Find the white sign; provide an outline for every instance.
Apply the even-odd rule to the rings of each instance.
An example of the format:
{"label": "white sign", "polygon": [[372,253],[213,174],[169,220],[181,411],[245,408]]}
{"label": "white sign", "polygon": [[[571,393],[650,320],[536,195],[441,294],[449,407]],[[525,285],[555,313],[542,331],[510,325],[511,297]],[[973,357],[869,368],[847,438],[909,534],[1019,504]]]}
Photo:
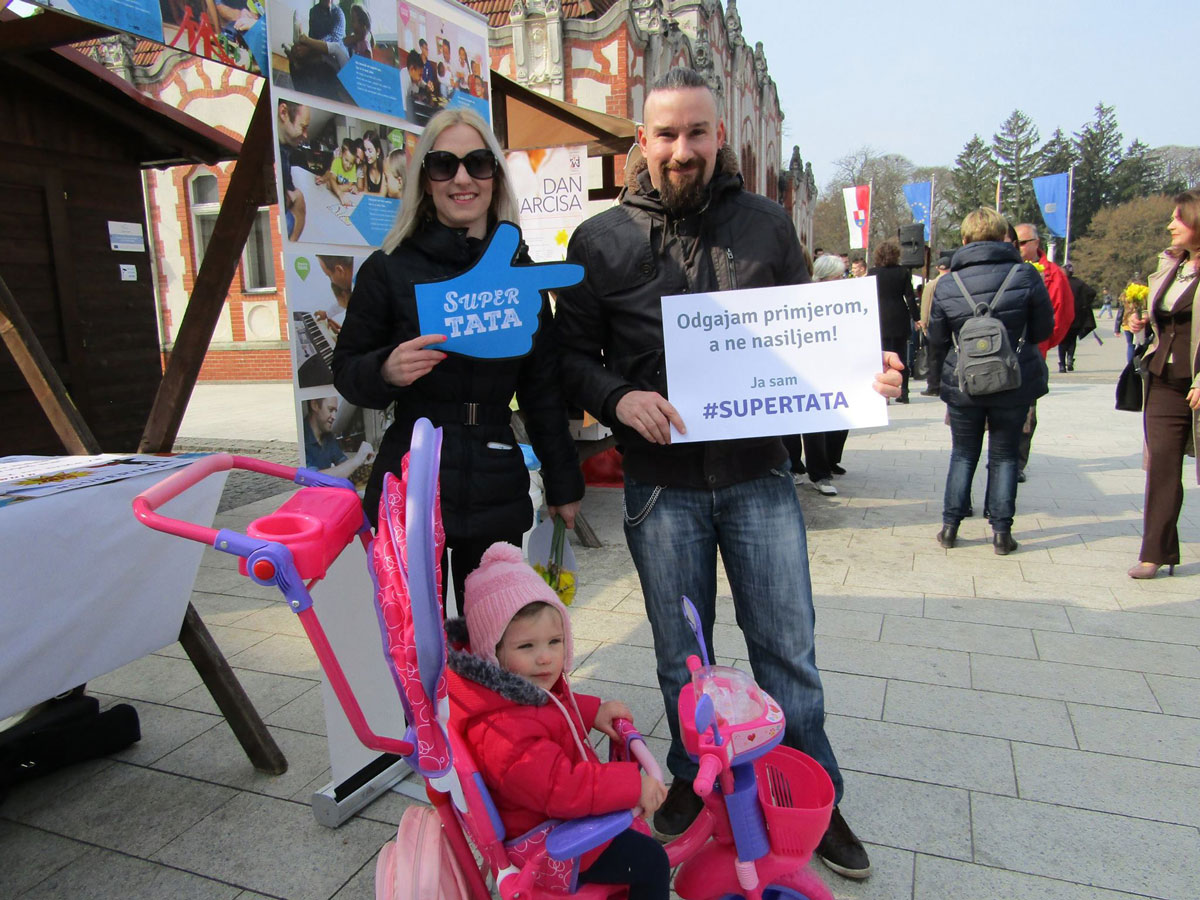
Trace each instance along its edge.
{"label": "white sign", "polygon": [[145,243],[141,224],[132,222],[117,222],[111,220],[107,222],[111,249],[115,251],[140,252],[145,252]]}
{"label": "white sign", "polygon": [[661,302],[669,400],[682,416],[688,434],[671,433],[675,442],[706,441],[869,427],[887,424],[886,400],[872,389],[873,374],[881,370],[881,350],[875,279],[871,277],[801,285],[663,297]]}

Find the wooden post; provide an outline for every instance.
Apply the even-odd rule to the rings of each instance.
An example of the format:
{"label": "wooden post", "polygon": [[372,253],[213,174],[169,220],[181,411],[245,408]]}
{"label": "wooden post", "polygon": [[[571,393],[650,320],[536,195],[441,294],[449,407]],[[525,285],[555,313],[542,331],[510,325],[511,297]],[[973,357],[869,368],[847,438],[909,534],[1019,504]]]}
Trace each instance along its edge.
{"label": "wooden post", "polygon": [[287,771],[287,761],[194,607],[189,602],[181,630],[179,640],[254,767],[268,774],[279,775]]}
{"label": "wooden post", "polygon": [[139,450],[143,452],[166,452],[171,450],[248,237],[258,214],[258,207],[271,193],[273,174],[271,99],[268,85],[264,82],[242,149],[215,223],[213,234],[200,269],[166,369],[145,428]]}
{"label": "wooden post", "polygon": [[66,388],[2,277],[0,277],[0,334],[46,415],[70,455],[93,455],[101,452],[100,445],[72,400]]}

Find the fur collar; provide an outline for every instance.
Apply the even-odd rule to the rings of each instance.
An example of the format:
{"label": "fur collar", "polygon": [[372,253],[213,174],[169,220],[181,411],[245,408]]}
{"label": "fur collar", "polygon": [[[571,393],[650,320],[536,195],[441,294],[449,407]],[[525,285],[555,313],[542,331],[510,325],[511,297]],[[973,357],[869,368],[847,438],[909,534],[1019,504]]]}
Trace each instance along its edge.
{"label": "fur collar", "polygon": [[461,677],[494,692],[509,701],[519,705],[532,706],[544,706],[550,701],[544,690],[527,679],[506,670],[469,652],[469,636],[464,618],[448,619],[445,624],[448,646],[447,661],[449,669]]}

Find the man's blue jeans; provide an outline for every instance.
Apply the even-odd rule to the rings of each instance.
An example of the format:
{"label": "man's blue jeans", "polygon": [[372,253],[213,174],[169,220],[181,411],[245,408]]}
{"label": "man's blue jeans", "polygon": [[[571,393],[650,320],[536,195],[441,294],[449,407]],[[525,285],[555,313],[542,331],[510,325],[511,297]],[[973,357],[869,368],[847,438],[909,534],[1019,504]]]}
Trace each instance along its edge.
{"label": "man's blue jeans", "polygon": [[710,657],[721,651],[713,646],[718,547],[731,585],[737,621],[745,636],[751,668],[758,684],[778,701],[786,717],[785,743],[811,756],[825,768],[834,783],[836,803],[842,796],[842,777],[824,729],[823,690],[814,653],[814,616],[805,529],[800,506],[790,473],[776,471],[766,476],[714,491],[682,488],[662,488],[625,480],[625,533],[640,580],[655,643],[658,676],[672,738],[667,766],[677,778],[693,779],[698,770],[681,745],[678,718],[678,695],[690,678],[685,659],[699,649],[680,607],[680,596],[687,595],[698,608]]}
{"label": "man's blue jeans", "polygon": [[952,441],[952,448],[944,495],[943,524],[956,526],[967,514],[970,503],[971,487],[981,452],[985,426],[988,434],[988,472],[985,509],[993,529],[998,532],[1011,531],[1015,509],[1018,470],[1018,445],[1029,406],[1005,407],[974,407],[947,405]]}

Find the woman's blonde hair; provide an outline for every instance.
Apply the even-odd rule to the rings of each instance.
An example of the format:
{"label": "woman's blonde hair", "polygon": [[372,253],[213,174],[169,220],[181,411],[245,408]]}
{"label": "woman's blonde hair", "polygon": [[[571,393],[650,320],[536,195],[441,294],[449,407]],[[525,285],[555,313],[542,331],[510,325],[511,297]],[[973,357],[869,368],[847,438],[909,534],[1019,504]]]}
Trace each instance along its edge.
{"label": "woman's blonde hair", "polygon": [[442,110],[431,118],[420,138],[407,169],[400,212],[381,245],[383,252],[391,253],[426,220],[436,215],[431,197],[425,189],[425,180],[422,168],[424,160],[444,130],[455,125],[468,125],[478,133],[486,146],[497,158],[498,169],[493,179],[493,191],[490,212],[496,221],[519,223],[519,211],[504,153],[489,126],[477,113],[464,108]]}
{"label": "woman's blonde hair", "polygon": [[1008,222],[1000,213],[993,209],[981,207],[969,213],[964,219],[961,225],[961,237],[963,245],[981,241],[1003,241],[1008,232]]}

